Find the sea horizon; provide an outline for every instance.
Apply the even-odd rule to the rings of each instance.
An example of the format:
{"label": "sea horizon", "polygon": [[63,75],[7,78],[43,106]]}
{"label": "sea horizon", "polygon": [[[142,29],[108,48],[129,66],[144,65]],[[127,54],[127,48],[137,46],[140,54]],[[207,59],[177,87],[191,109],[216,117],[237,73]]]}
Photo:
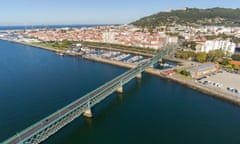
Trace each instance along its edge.
{"label": "sea horizon", "polygon": [[120,24],[56,24],[42,25],[38,24],[40,25],[14,25],[4,26],[0,26],[0,30],[14,30],[29,29],[49,28],[49,29],[56,28],[62,28],[66,27],[73,28],[90,27],[101,26],[116,25],[122,25]]}

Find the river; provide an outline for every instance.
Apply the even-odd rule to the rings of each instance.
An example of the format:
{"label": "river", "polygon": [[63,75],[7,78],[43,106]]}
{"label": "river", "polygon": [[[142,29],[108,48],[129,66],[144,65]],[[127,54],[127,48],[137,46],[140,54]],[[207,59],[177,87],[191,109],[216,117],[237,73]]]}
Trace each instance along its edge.
{"label": "river", "polygon": [[[94,117],[92,119],[80,117],[43,142],[43,144],[94,144],[98,143],[105,144],[161,144],[236,144],[240,143],[240,139],[239,135],[240,129],[240,109],[239,107],[217,99],[171,81],[147,74],[143,74],[142,81],[133,80],[124,86],[124,93],[121,95],[113,94],[104,101],[93,108]],[[68,56],[61,57],[52,52],[40,49],[4,41],[0,41],[0,142],[17,133],[85,94],[126,71],[126,69],[104,64],[85,60],[81,58],[68,57]]]}

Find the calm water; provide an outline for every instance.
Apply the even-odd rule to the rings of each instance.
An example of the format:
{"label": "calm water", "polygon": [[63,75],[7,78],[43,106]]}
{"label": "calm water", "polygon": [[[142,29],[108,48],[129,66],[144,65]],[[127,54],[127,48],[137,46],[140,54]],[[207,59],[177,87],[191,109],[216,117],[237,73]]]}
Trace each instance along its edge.
{"label": "calm water", "polygon": [[51,29],[58,28],[66,28],[64,27],[72,28],[76,28],[89,27],[104,26],[110,25],[108,24],[95,24],[89,25],[89,24],[87,25],[35,25],[31,26],[33,25],[19,26],[0,26],[0,30],[17,30],[32,29],[43,29],[47,28]]}
{"label": "calm water", "polygon": [[[93,108],[94,118],[88,119],[80,117],[44,142],[44,144],[117,144],[196,144],[240,144],[240,111],[239,107],[229,104],[170,81],[153,76],[144,74],[141,81],[132,80],[131,82],[124,86],[124,95],[113,94],[105,101]],[[84,60],[80,58],[64,57],[60,57],[51,52],[8,42],[0,41],[0,141],[2,141],[62,107],[127,70],[118,67]]]}

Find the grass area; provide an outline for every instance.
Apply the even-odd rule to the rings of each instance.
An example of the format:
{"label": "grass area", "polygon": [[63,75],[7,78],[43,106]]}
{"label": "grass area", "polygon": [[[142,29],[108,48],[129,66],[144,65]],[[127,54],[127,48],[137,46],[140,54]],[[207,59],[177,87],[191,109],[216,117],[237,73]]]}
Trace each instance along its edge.
{"label": "grass area", "polygon": [[161,50],[157,50],[150,48],[144,48],[138,47],[128,46],[116,44],[106,43],[89,42],[85,41],[80,43],[84,44],[82,45],[89,46],[102,47],[106,47],[116,49],[125,50],[137,52],[146,53],[152,54],[156,54],[161,52]]}
{"label": "grass area", "polygon": [[175,70],[176,74],[180,75],[182,78],[190,78],[191,74],[185,69],[175,69],[174,72]]}
{"label": "grass area", "polygon": [[63,42],[40,42],[38,43],[32,43],[34,44],[42,46],[56,49],[61,50],[66,50],[73,44],[71,43],[67,42],[69,43]]}
{"label": "grass area", "polygon": [[92,42],[82,41],[64,41],[60,42],[48,41],[50,42],[45,42],[35,43],[33,44],[39,45],[56,49],[62,50],[66,50],[74,44],[80,43],[84,46],[89,47],[103,47],[110,48],[118,50],[124,50],[136,52],[152,54],[157,54],[161,52],[161,50],[156,50],[151,48],[147,48],[135,47],[122,45],[107,43]]}

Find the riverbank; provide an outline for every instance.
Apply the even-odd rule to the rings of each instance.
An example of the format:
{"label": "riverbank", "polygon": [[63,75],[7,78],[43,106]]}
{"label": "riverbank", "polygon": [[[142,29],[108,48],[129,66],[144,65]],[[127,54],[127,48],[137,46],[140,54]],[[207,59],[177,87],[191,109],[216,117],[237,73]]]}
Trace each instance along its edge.
{"label": "riverbank", "polygon": [[[229,93],[224,92],[220,91],[216,91],[216,89],[207,87],[204,86],[195,82],[191,79],[187,79],[182,77],[178,75],[169,76],[163,73],[163,70],[160,70],[152,68],[147,68],[145,71],[146,73],[154,75],[162,78],[169,79],[173,81],[199,91],[206,94],[211,95],[215,97],[229,102],[238,105],[240,105],[240,97],[235,96]],[[111,60],[98,57],[92,57],[94,56],[89,57],[87,56],[83,56],[85,59],[98,62],[109,64],[125,68],[133,68],[137,66],[137,64],[131,64],[118,61]],[[66,53],[66,51],[58,50],[51,48],[43,46],[37,45],[32,44],[23,42],[7,40],[8,41],[25,45],[43,49],[55,52],[57,52],[65,54],[72,56],[75,56],[77,55],[75,54]],[[76,56],[80,56],[82,56],[80,54]],[[4,40],[6,39],[1,39]]]}
{"label": "riverbank", "polygon": [[[182,77],[179,75],[167,76],[169,75],[164,74],[164,70],[160,70],[156,69],[150,67],[145,70],[146,73],[154,75],[162,78],[171,80],[178,83],[186,86],[193,89],[201,92],[215,97],[226,101],[240,106],[240,97],[238,97],[232,94],[226,92],[220,91],[216,91],[216,89],[204,86],[197,83],[192,79],[189,79]],[[105,63],[126,68],[133,68],[137,66],[136,64],[128,64],[123,62],[115,61],[97,57],[84,57],[89,60]]]}
{"label": "riverbank", "polygon": [[166,77],[171,80],[172,80],[181,84],[189,87],[195,90],[197,90],[205,94],[207,94],[219,99],[221,99],[230,103],[235,104],[239,106],[240,106],[240,97],[236,96],[236,95],[221,91],[217,91],[216,89],[208,87],[205,86],[197,83],[193,80],[186,79],[179,77],[181,76],[176,75],[171,77]]}
{"label": "riverbank", "polygon": [[60,53],[64,55],[75,56],[80,56],[83,54],[81,53],[69,53],[64,50],[61,50],[52,48],[45,46],[35,44],[31,43],[21,42],[23,41],[17,41],[9,39],[0,38],[2,40],[8,41],[11,42],[20,44],[33,47],[36,48],[38,48],[50,51],[57,53]]}
{"label": "riverbank", "polygon": [[88,45],[89,48],[98,49],[110,51],[116,51],[130,54],[139,55],[146,56],[147,57],[151,57],[155,55],[147,53],[140,52],[136,52],[128,50],[119,49],[113,48],[103,47],[89,46]]}

